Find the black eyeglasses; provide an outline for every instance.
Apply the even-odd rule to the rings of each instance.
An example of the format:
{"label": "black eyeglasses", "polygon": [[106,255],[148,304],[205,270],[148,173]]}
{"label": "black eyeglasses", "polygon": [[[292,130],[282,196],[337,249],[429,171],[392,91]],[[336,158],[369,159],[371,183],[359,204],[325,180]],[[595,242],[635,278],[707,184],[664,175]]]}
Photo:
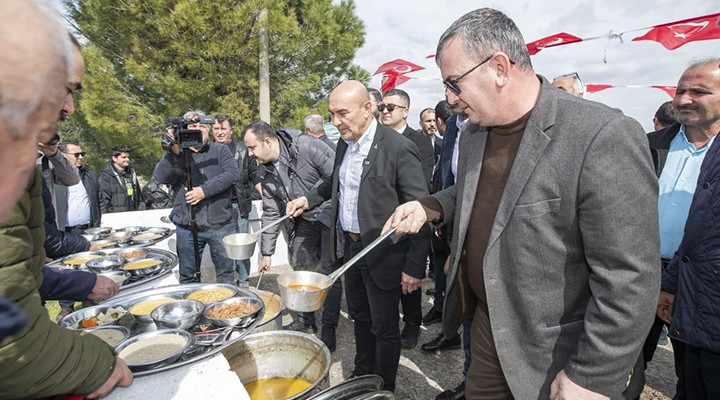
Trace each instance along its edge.
{"label": "black eyeglasses", "polygon": [[81,156],[84,157],[86,153],[84,152],[78,152],[76,153],[64,153],[67,154],[72,155],[77,158]]}
{"label": "black eyeglasses", "polygon": [[384,112],[387,107],[388,112],[392,113],[396,108],[400,108],[401,109],[408,108],[403,106],[397,105],[391,103],[387,104],[382,103],[378,103],[377,108],[379,112]]}
{"label": "black eyeglasses", "polygon": [[459,88],[458,83],[465,77],[478,68],[482,65],[486,63],[491,59],[494,53],[489,56],[489,57],[455,79],[443,80],[443,83],[446,89],[447,89],[458,95],[461,93],[461,89]]}

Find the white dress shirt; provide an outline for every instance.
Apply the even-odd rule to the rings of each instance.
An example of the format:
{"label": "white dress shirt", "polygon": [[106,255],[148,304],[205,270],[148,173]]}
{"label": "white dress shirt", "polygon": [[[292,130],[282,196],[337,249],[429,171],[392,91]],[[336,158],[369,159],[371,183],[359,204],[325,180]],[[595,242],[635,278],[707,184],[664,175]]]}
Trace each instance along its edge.
{"label": "white dress shirt", "polygon": [[374,117],[367,131],[366,130],[357,142],[347,141],[348,147],[345,153],[340,167],[339,178],[339,189],[340,193],[339,202],[339,218],[341,226],[344,231],[359,234],[360,230],[358,215],[358,206],[359,190],[363,168],[367,163],[366,159],[373,142],[377,127],[377,122]]}
{"label": "white dress shirt", "polygon": [[67,188],[67,205],[68,205],[66,226],[71,227],[89,224],[91,220],[90,204],[87,192],[82,182]]}
{"label": "white dress shirt", "polygon": [[451,170],[454,177],[457,182],[457,170],[458,160],[459,146],[462,130],[467,120],[467,117],[463,118],[459,115],[456,119],[457,132],[457,136],[455,141],[452,155],[451,166]]}

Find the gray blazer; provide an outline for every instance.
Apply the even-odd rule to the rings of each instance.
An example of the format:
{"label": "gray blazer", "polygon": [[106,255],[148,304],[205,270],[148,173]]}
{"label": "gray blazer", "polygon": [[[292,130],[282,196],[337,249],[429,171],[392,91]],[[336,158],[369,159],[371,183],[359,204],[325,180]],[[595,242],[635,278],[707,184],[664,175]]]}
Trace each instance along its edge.
{"label": "gray blazer", "polygon": [[[502,368],[514,397],[519,399],[548,398],[551,382],[562,369],[579,385],[615,398],[634,398],[642,391],[644,376],[639,354],[655,313],[660,282],[657,210],[657,182],[643,129],[637,122],[604,105],[574,97],[554,88],[543,78],[542,92],[528,122],[496,216],[484,258],[484,277],[494,341]],[[456,185],[434,195],[441,205],[445,221],[454,221],[451,264],[444,307],[444,332],[447,337],[454,335],[460,323],[475,311],[474,295],[460,273],[459,254],[463,248],[481,167],[487,133],[486,129],[473,124],[466,127],[461,138]]]}

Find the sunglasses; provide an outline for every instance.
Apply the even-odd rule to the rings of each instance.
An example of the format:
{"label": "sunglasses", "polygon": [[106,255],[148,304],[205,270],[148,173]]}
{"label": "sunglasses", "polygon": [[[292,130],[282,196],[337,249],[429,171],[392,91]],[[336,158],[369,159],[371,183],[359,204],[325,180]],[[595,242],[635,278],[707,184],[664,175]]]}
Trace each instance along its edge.
{"label": "sunglasses", "polygon": [[[443,83],[446,89],[451,91],[457,95],[461,94],[461,90],[458,85],[459,82],[468,75],[475,70],[492,59],[494,53],[487,58],[464,73],[457,78],[447,80],[443,80]],[[509,60],[510,64],[513,65],[515,64],[515,61]]]}
{"label": "sunglasses", "polygon": [[67,154],[72,155],[77,158],[81,156],[84,157],[86,153],[84,152],[78,152],[76,153],[64,153]]}
{"label": "sunglasses", "polygon": [[388,104],[380,103],[376,106],[379,112],[384,112],[387,107],[388,112],[392,113],[397,107],[401,109],[408,108],[403,106],[397,105],[390,103]]}

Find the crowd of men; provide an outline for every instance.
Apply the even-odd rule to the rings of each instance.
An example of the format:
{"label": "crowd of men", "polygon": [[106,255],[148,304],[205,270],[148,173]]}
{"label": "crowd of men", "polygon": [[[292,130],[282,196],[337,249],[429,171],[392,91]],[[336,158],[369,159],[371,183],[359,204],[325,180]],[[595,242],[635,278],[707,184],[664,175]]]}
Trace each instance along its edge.
{"label": "crowd of men", "polygon": [[[125,362],[97,337],[78,335],[49,322],[42,301],[101,301],[117,293],[119,287],[108,279],[81,271],[57,272],[44,267],[46,259],[89,249],[89,243],[78,233],[100,223],[101,213],[168,207],[176,229],[181,283],[199,282],[199,260],[208,244],[219,282],[247,286],[250,262],[228,259],[220,238],[234,232],[247,232],[252,200],[262,198],[264,226],[288,215],[293,218],[261,234],[259,271],[269,270],[279,234],[287,234],[290,267],[329,274],[392,227],[397,231],[344,273],[344,290],[354,332],[355,355],[352,376],[376,374],[383,378],[383,389],[394,391],[401,352],[417,346],[421,326],[442,322],[442,334],[420,346],[428,353],[464,347],[465,359],[461,384],[438,395],[437,399],[545,398],[556,399],[638,399],[644,384],[644,372],[664,329],[673,343],[678,399],[720,399],[720,306],[720,257],[719,228],[720,148],[712,143],[720,128],[720,57],[694,62],[680,76],[674,100],[660,106],[653,121],[657,130],[647,135],[636,121],[616,109],[583,99],[585,88],[578,73],[563,74],[551,82],[534,72],[521,32],[511,19],[494,9],[478,9],[459,18],[441,35],[436,53],[447,99],[420,112],[417,131],[409,126],[410,95],[399,88],[381,93],[357,81],[343,81],[329,95],[330,121],[340,134],[337,144],[325,135],[322,115],[307,116],[303,129],[275,128],[263,121],[252,121],[234,138],[235,121],[227,114],[216,115],[212,124],[204,122],[205,113],[195,109],[182,116],[202,137],[185,147],[169,129],[164,141],[165,155],[159,160],[147,185],[142,188],[130,161],[131,147],[116,145],[99,176],[85,165],[82,143],[57,140],[58,110],[62,120],[74,114],[73,93],[81,87],[84,65],[79,43],[67,32],[53,7],[44,0],[7,0],[0,3],[0,13],[17,16],[0,25],[0,42],[6,50],[6,61],[0,68],[0,156],[5,172],[0,179],[0,387],[0,398],[33,398],[72,394],[95,398],[133,381]],[[323,307],[321,340],[334,352],[343,286],[338,279]],[[298,313],[287,329],[311,333],[319,331],[314,313]],[[421,284],[428,268],[435,279],[432,308],[423,316]]]}

